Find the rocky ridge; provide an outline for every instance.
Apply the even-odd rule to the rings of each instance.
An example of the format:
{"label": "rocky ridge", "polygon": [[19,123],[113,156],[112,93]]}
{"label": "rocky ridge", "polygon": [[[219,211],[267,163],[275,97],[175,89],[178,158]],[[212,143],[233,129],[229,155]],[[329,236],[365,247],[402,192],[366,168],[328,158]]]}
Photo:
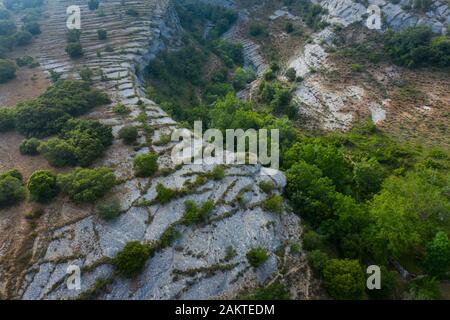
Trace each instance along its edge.
{"label": "rocky ridge", "polygon": [[[113,222],[104,222],[96,216],[91,206],[77,206],[67,200],[59,207],[53,208],[52,217],[45,218],[53,221],[52,229],[39,231],[30,249],[31,265],[20,275],[11,275],[17,279],[23,279],[14,297],[24,299],[72,299],[94,287],[98,279],[110,279],[108,290],[97,297],[103,299],[200,299],[232,297],[245,289],[261,285],[272,279],[283,279],[282,268],[287,267],[298,270],[291,292],[295,298],[311,298],[311,275],[305,261],[303,253],[291,254],[288,247],[291,242],[300,242],[302,232],[299,217],[285,210],[281,215],[263,211],[261,202],[269,196],[258,187],[261,181],[272,181],[276,187],[274,194],[279,194],[286,183],[282,173],[271,176],[264,175],[261,166],[226,166],[224,179],[220,182],[209,178],[204,185],[192,187],[197,177],[213,169],[212,165],[175,165],[170,156],[174,143],[161,142],[162,137],[171,133],[178,126],[158,105],[144,97],[139,72],[159,50],[180,45],[179,38],[180,25],[169,0],[127,1],[124,7],[120,1],[101,1],[101,14],[88,10],[84,1],[49,0],[44,9],[47,15],[43,22],[43,36],[39,39],[43,54],[37,57],[44,69],[59,72],[66,78],[77,78],[79,70],[85,66],[95,70],[94,85],[108,93],[115,103],[92,111],[87,117],[112,125],[114,135],[126,124],[139,124],[137,118],[141,112],[145,113],[148,125],[155,131],[151,137],[140,133],[140,140],[148,146],[137,151],[125,146],[116,138],[103,160],[96,164],[112,167],[122,183],[112,192],[119,198],[125,213]],[[193,200],[199,204],[212,199],[216,205],[208,223],[194,227],[177,226],[183,236],[170,247],[156,253],[147,263],[141,275],[137,279],[129,280],[115,276],[113,267],[108,261],[130,241],[153,242],[182,218],[185,200]],[[82,33],[81,40],[85,53],[82,59],[70,60],[64,52],[66,8],[75,4],[80,5],[82,13]],[[132,160],[136,155],[151,150],[159,153],[159,165],[164,174],[152,179],[134,178],[132,170]],[[188,195],[174,199],[166,205],[155,204],[155,187],[159,182],[172,189],[192,188]],[[261,246],[269,250],[270,258],[260,269],[252,269],[245,258],[249,249]],[[82,291],[70,290],[66,287],[67,269],[70,265],[80,266],[82,273]],[[129,116],[118,116],[111,110],[116,103],[121,103],[133,110]],[[104,43],[97,40],[96,33],[99,28],[108,29],[108,40]],[[237,254],[229,260],[225,260],[226,248],[232,246]],[[139,17],[126,16],[125,10],[130,7],[139,12]],[[109,45],[113,50],[104,50]],[[274,252],[284,252],[281,256]]]}

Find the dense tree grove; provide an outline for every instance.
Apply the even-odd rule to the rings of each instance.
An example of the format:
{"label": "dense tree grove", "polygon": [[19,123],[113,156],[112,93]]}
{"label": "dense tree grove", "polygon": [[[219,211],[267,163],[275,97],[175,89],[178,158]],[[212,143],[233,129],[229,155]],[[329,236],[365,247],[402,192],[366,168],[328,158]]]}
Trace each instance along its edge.
{"label": "dense tree grove", "polygon": [[89,202],[93,202],[102,197],[114,187],[116,183],[116,179],[114,174],[111,169],[100,167],[101,168],[89,169],[83,169],[79,168],[67,174],[62,174],[57,177],[58,184],[63,192],[69,196],[75,203]]}

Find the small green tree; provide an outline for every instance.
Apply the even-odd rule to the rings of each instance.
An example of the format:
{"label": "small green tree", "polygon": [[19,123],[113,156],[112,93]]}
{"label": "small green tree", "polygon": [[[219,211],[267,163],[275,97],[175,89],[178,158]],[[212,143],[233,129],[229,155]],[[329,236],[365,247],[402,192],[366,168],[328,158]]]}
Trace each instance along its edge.
{"label": "small green tree", "polygon": [[295,81],[297,77],[297,73],[295,69],[293,68],[289,68],[286,72],[286,77],[289,81],[293,82]]}
{"label": "small green tree", "polygon": [[79,58],[83,56],[83,49],[81,43],[77,42],[70,42],[72,43],[68,43],[65,48],[66,53],[72,58],[74,59]]}
{"label": "small green tree", "polygon": [[137,241],[133,241],[127,243],[123,249],[119,252],[117,254],[113,261],[114,264],[119,274],[127,278],[132,278],[137,276],[141,271],[144,267],[151,253],[151,249],[148,245],[142,244]]}
{"label": "small green tree", "polygon": [[159,166],[158,165],[158,155],[155,153],[150,153],[146,154],[141,154],[135,157],[133,161],[133,166],[135,173],[136,177],[150,177],[154,175],[158,170]]}
{"label": "small green tree", "polygon": [[138,131],[136,127],[132,126],[123,126],[119,131],[119,138],[121,138],[124,144],[131,145],[135,143],[137,139],[138,135]]}
{"label": "small green tree", "polygon": [[349,300],[362,299],[364,294],[365,284],[365,278],[358,260],[348,260],[331,259],[327,263],[323,271],[324,286],[332,298],[342,300]]}
{"label": "small green tree", "polygon": [[450,270],[450,241],[447,234],[441,231],[436,234],[434,239],[427,245],[427,252],[424,264],[426,271],[432,276],[440,277]]}
{"label": "small green tree", "polygon": [[27,186],[31,196],[32,200],[42,203],[47,203],[55,197],[59,192],[59,188],[57,184],[57,180],[56,175],[49,171],[45,170],[38,170],[33,173],[29,178]]}
{"label": "small green tree", "polygon": [[26,190],[23,184],[22,177],[21,173],[17,170],[13,170],[0,174],[0,209],[9,206],[14,205],[21,201],[25,199],[26,195]]}
{"label": "small green tree", "polygon": [[268,253],[266,249],[261,247],[256,247],[258,248],[254,248],[247,252],[246,256],[248,261],[252,267],[257,268],[261,266],[266,262],[269,257]]}

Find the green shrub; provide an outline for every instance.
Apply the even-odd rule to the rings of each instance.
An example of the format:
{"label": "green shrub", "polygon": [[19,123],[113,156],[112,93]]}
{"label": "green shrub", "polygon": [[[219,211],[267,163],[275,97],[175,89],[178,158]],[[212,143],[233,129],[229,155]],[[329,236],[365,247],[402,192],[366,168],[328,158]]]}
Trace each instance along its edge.
{"label": "green shrub", "polygon": [[58,175],[58,183],[64,193],[65,192],[75,203],[88,202],[93,202],[102,197],[114,187],[116,183],[116,179],[112,170],[107,168],[101,168],[89,169],[84,169],[78,168],[68,174],[64,174]]}
{"label": "green shrub", "polygon": [[322,248],[324,244],[324,237],[316,232],[312,230],[305,232],[303,236],[303,245],[305,249],[309,251]]}
{"label": "green shrub", "polygon": [[268,194],[272,192],[275,188],[276,190],[276,186],[274,182],[270,180],[264,180],[259,183],[259,186],[262,191]]}
{"label": "green shrub", "polygon": [[15,121],[16,113],[15,109],[11,108],[7,108],[1,107],[0,110],[0,132],[4,132],[12,130],[14,130],[15,126]]}
{"label": "green shrub", "polygon": [[211,179],[218,181],[223,179],[225,176],[225,170],[223,166],[217,165],[219,166],[215,166],[211,172],[206,173],[206,176]]}
{"label": "green shrub", "polygon": [[26,31],[20,31],[15,34],[15,41],[18,46],[24,46],[30,44],[32,40],[32,35],[30,32]]}
{"label": "green shrub", "polygon": [[354,300],[363,298],[365,287],[365,278],[358,260],[346,260],[332,259],[327,262],[323,271],[324,286],[332,298],[340,300]]}
{"label": "green shrub", "polygon": [[161,236],[159,240],[159,249],[163,249],[169,247],[178,239],[182,236],[180,232],[175,229],[175,226],[170,226]]}
{"label": "green shrub", "polygon": [[97,214],[104,220],[111,220],[116,218],[122,214],[123,212],[119,200],[115,198],[111,199],[102,203],[97,206]]}
{"label": "green shrub", "polygon": [[14,205],[25,199],[26,195],[26,190],[23,184],[22,177],[21,173],[16,170],[12,170],[7,172],[0,174],[0,208],[8,207],[9,206]]}
{"label": "green shrub", "polygon": [[83,49],[81,43],[77,42],[70,42],[72,43],[68,43],[65,48],[66,53],[72,58],[74,59],[79,58],[83,56]]}
{"label": "green shrub", "polygon": [[138,135],[138,131],[136,127],[132,126],[123,126],[119,131],[119,138],[122,139],[123,143],[128,145],[132,145],[135,143],[136,143]]}
{"label": "green shrub", "polygon": [[260,301],[269,300],[289,300],[290,298],[289,293],[283,284],[279,282],[275,282],[270,285],[266,287],[257,289],[252,293],[239,297],[242,300],[256,300]]}
{"label": "green shrub", "polygon": [[360,64],[351,64],[350,67],[351,71],[354,72],[361,72],[363,70],[363,66]]}
{"label": "green shrub", "polygon": [[289,81],[294,82],[297,78],[297,73],[295,69],[293,68],[289,68],[286,72],[286,77]]}
{"label": "green shrub", "polygon": [[15,78],[17,69],[13,61],[8,60],[0,59],[0,84],[3,83],[7,82]]}
{"label": "green shrub", "polygon": [[98,40],[106,40],[107,38],[107,31],[103,29],[99,29],[101,30],[97,30]]}
{"label": "green shrub", "polygon": [[266,262],[269,257],[268,253],[266,249],[261,247],[257,247],[248,251],[246,255],[248,261],[252,267],[257,268],[261,266]]}
{"label": "green shrub", "polygon": [[24,57],[19,57],[15,59],[16,65],[19,67],[28,66],[32,67],[31,66],[35,64],[33,57],[29,56],[22,56]]}
{"label": "green shrub", "polygon": [[113,111],[117,114],[122,115],[126,115],[130,113],[131,112],[130,108],[123,104],[119,103],[118,104],[114,106]]}
{"label": "green shrub", "polygon": [[89,0],[88,2],[88,6],[89,10],[94,11],[92,10],[97,10],[99,7],[99,0]]}
{"label": "green shrub", "polygon": [[27,186],[31,196],[32,200],[42,203],[47,203],[55,197],[56,197],[59,192],[59,187],[57,184],[57,180],[56,175],[49,171],[43,170],[38,170],[33,173],[29,178]]}
{"label": "green shrub", "polygon": [[313,250],[313,251],[307,253],[308,262],[311,267],[317,274],[321,275],[324,268],[329,258],[327,254],[319,250]]}
{"label": "green shrub", "polygon": [[254,37],[265,36],[267,36],[267,31],[266,27],[262,25],[257,23],[254,23],[250,25],[249,30],[249,34]]}
{"label": "green shrub", "polygon": [[277,195],[273,195],[263,201],[262,206],[262,208],[266,211],[267,211],[280,214],[283,210],[283,199],[281,196]]}
{"label": "green shrub", "polygon": [[31,21],[33,22],[29,22],[25,23],[24,28],[24,30],[28,31],[29,33],[33,35],[37,35],[41,33],[41,31],[39,23],[35,21]]}
{"label": "green shrub", "polygon": [[427,252],[426,257],[424,263],[425,268],[428,273],[433,276],[440,277],[446,274],[450,269],[450,241],[447,234],[444,232],[438,232],[432,241],[428,243],[427,248]]}
{"label": "green shrub", "polygon": [[163,184],[159,183],[156,187],[157,195],[156,200],[158,200],[161,204],[165,204],[167,203],[176,196],[177,192],[176,191],[165,187]]}
{"label": "green shrub", "polygon": [[15,34],[17,30],[17,27],[14,21],[10,20],[0,20],[0,36],[11,36]]}
{"label": "green shrub", "polygon": [[38,150],[41,143],[38,139],[34,138],[30,138],[32,139],[27,139],[23,140],[19,147],[20,153],[24,155],[34,156],[39,154],[39,152]]}
{"label": "green shrub", "polygon": [[209,215],[212,211],[214,207],[214,201],[207,201],[203,203],[201,207],[198,207],[195,202],[189,200],[185,202],[185,211],[183,217],[183,224],[188,225],[192,225],[201,223],[205,222]]}
{"label": "green shrub", "polygon": [[151,253],[151,249],[148,245],[142,244],[136,240],[132,242],[128,242],[122,250],[123,251],[118,252],[113,262],[119,274],[127,278],[133,278],[137,276],[141,271],[144,267]]}
{"label": "green shrub", "polygon": [[290,33],[294,32],[295,29],[294,28],[293,24],[291,22],[287,22],[285,25],[285,28],[284,28],[286,32],[290,34]]}
{"label": "green shrub", "polygon": [[91,82],[94,75],[94,73],[91,69],[87,67],[83,67],[80,71],[79,74],[82,80],[87,82]]}
{"label": "green shrub", "polygon": [[441,293],[439,287],[439,282],[435,278],[426,277],[411,281],[409,285],[409,298],[415,300],[437,300],[441,299]]}
{"label": "green shrub", "polygon": [[150,153],[146,154],[141,154],[135,157],[133,161],[133,168],[136,176],[139,177],[150,177],[154,175],[158,170],[159,169],[158,162],[158,155],[155,153]]}

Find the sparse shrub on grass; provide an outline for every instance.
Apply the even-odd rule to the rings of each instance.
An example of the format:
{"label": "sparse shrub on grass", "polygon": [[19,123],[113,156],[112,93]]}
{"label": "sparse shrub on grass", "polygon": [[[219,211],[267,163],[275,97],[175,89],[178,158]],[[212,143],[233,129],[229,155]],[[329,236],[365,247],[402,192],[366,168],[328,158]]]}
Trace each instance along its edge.
{"label": "sparse shrub on grass", "polygon": [[188,225],[192,225],[201,223],[206,221],[209,215],[212,211],[214,207],[214,201],[207,201],[203,203],[201,207],[198,207],[194,201],[189,200],[185,202],[185,211],[183,217],[183,224]]}
{"label": "sparse shrub on grass", "polygon": [[26,198],[26,190],[23,184],[22,175],[19,171],[14,169],[0,174],[0,208],[2,208],[17,204]]}
{"label": "sparse shrub on grass", "polygon": [[102,197],[114,187],[116,183],[116,179],[112,169],[101,167],[100,168],[90,169],[85,169],[79,168],[67,174],[61,174],[57,176],[58,183],[64,193],[66,193],[75,203],[89,202],[93,202]]}
{"label": "sparse shrub on grass", "polygon": [[27,186],[32,200],[42,203],[46,203],[50,202],[53,198],[57,196],[60,190],[57,183],[57,179],[56,175],[49,171],[45,170],[38,170],[33,173],[29,178]]}
{"label": "sparse shrub on grass", "polygon": [[158,162],[158,155],[155,153],[150,153],[146,154],[141,154],[135,157],[133,161],[133,166],[135,173],[136,177],[150,177],[154,175],[158,170],[159,169]]}
{"label": "sparse shrub on grass", "polygon": [[97,210],[96,211],[99,216],[104,220],[112,220],[116,218],[122,214],[123,212],[120,202],[117,198],[112,198],[114,199],[107,200],[97,206]]}
{"label": "sparse shrub on grass", "polygon": [[267,211],[280,214],[282,212],[283,208],[283,199],[281,196],[277,195],[274,195],[270,197],[263,201],[262,206],[263,209]]}
{"label": "sparse shrub on grass", "polygon": [[247,252],[246,256],[248,261],[252,267],[257,268],[261,266],[266,262],[269,257],[268,253],[266,249],[261,247],[257,247]]}
{"label": "sparse shrub on grass", "polygon": [[136,127],[132,126],[125,126],[121,128],[119,132],[119,138],[122,139],[123,143],[128,145],[132,145],[135,143],[136,143],[138,135],[138,131]]}
{"label": "sparse shrub on grass", "polygon": [[166,188],[163,184],[159,183],[156,187],[157,195],[156,199],[159,203],[164,204],[168,203],[172,199],[177,195],[177,192],[176,191],[169,188]]}
{"label": "sparse shrub on grass", "polygon": [[147,245],[141,243],[137,241],[133,241],[127,243],[123,249],[119,252],[117,254],[113,261],[114,266],[120,275],[126,278],[133,278],[137,276],[141,272],[145,265],[151,253],[151,247]]}

